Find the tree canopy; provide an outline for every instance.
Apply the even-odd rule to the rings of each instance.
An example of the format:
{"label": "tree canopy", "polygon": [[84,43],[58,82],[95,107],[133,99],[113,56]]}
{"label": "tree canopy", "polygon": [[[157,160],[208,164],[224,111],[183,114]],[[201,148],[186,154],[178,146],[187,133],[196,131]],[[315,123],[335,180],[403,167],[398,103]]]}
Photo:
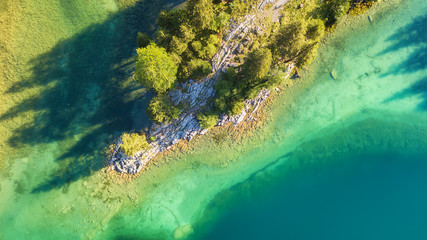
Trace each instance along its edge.
{"label": "tree canopy", "polygon": [[206,61],[199,59],[192,59],[184,65],[181,66],[180,76],[178,76],[182,79],[192,78],[193,79],[198,79],[207,75],[212,72],[212,68],[211,64],[207,61]]}
{"label": "tree canopy", "polygon": [[[243,44],[243,50],[233,58],[238,68],[230,68],[223,74],[215,85],[216,97],[211,105],[211,113],[199,116],[200,123],[206,128],[214,125],[216,117],[219,113],[236,114],[240,112],[244,106],[244,100],[255,97],[262,88],[273,88],[283,84],[290,86],[293,81],[287,81],[287,62],[299,67],[309,64],[316,56],[320,41],[325,33],[325,27],[332,27],[340,16],[349,10],[350,3],[367,3],[376,0],[325,0],[321,1],[305,0],[294,4],[286,4],[282,11],[283,15],[280,23],[271,23],[271,18],[265,18],[262,24],[266,24],[263,32],[249,33],[247,44]],[[185,8],[161,11],[158,20],[159,28],[155,35],[156,44],[145,34],[138,34],[138,46],[135,76],[135,80],[154,90],[157,94],[149,104],[148,113],[154,122],[167,122],[177,117],[180,112],[171,102],[166,92],[172,87],[177,80],[183,81],[189,78],[196,80],[201,79],[211,73],[212,69],[210,61],[221,44],[224,30],[231,17],[236,19],[251,12],[253,8],[258,6],[258,0],[225,0],[188,0]],[[242,65],[239,64],[246,54],[246,58]]]}
{"label": "tree canopy", "polygon": [[289,61],[295,59],[305,43],[305,39],[306,25],[305,21],[300,21],[296,20],[291,22],[286,23],[282,23],[282,24],[274,38],[271,48],[272,48],[276,58],[283,59]]}
{"label": "tree canopy", "polygon": [[168,122],[172,120],[178,118],[179,114],[180,114],[180,110],[174,106],[173,105],[170,100],[170,99],[167,94],[160,94],[155,97],[151,100],[147,109],[147,113],[151,120],[158,123],[163,122]]}
{"label": "tree canopy", "polygon": [[199,121],[200,125],[203,129],[209,129],[213,127],[217,124],[218,120],[218,116],[215,114],[199,114],[197,117]]}
{"label": "tree canopy", "polygon": [[176,80],[177,68],[172,57],[168,55],[168,54],[164,48],[158,47],[154,44],[151,44],[146,47],[137,49],[137,54],[135,76],[135,80],[148,88],[152,88],[159,93],[164,93],[172,87]]}
{"label": "tree canopy", "polygon": [[149,144],[147,143],[145,134],[140,135],[136,133],[123,133],[121,137],[122,142],[120,145],[120,149],[128,156],[133,156],[137,151],[142,150],[148,148]]}
{"label": "tree canopy", "polygon": [[212,0],[188,0],[187,3],[187,9],[191,16],[191,21],[192,19],[193,26],[196,26],[201,29],[205,29],[211,26],[216,16],[215,14],[214,7]]}
{"label": "tree canopy", "polygon": [[271,51],[267,48],[261,48],[253,51],[249,53],[247,58],[245,62],[242,67],[242,73],[244,74],[245,82],[248,83],[254,83],[265,77],[270,69],[272,62],[272,56]]}
{"label": "tree canopy", "polygon": [[180,26],[188,21],[188,14],[186,10],[184,9],[175,9],[173,10],[164,10],[160,12],[157,22],[159,26],[160,27],[169,31],[173,34],[177,34],[180,28]]}
{"label": "tree canopy", "polygon": [[297,66],[300,67],[309,64],[316,56],[320,41],[324,35],[325,27],[322,20],[318,19],[302,20],[304,19],[296,19],[289,22],[283,22],[273,40],[270,46],[274,54],[275,61],[296,61]]}
{"label": "tree canopy", "polygon": [[341,16],[345,14],[350,7],[350,4],[351,0],[324,0],[321,4],[319,10],[319,16],[323,19],[325,20],[325,24],[328,28],[329,27],[333,26]]}

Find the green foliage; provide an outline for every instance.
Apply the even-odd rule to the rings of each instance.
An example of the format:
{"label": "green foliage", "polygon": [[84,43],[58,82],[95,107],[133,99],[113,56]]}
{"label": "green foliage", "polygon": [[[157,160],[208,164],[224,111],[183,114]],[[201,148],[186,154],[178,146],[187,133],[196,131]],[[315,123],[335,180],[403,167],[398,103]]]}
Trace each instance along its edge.
{"label": "green foliage", "polygon": [[374,2],[377,2],[377,0],[367,0],[359,1],[353,0],[352,6],[351,7],[349,11],[350,14],[353,15],[358,15],[362,14],[368,10],[372,6]]}
{"label": "green foliage", "polygon": [[[138,50],[138,55],[135,78],[139,82],[161,94],[154,98],[149,105],[148,112],[153,121],[160,122],[167,122],[174,118],[178,117],[179,110],[170,103],[170,99],[164,93],[171,88],[177,77],[181,80],[190,78],[197,79],[208,75],[212,70],[208,60],[216,53],[221,41],[221,28],[225,27],[231,17],[237,18],[246,14],[258,5],[259,0],[230,0],[226,1],[216,0],[188,0],[184,9],[162,11],[158,19],[159,30],[156,34],[157,46],[146,41],[146,36],[138,35],[138,45],[143,47]],[[356,0],[295,0],[285,5],[281,23],[273,23],[268,19],[264,19],[265,27],[264,33],[250,36],[254,41],[248,48],[252,50],[248,55],[238,74],[234,68],[229,68],[220,78],[215,86],[216,98],[213,103],[214,114],[199,115],[200,124],[206,127],[211,127],[218,113],[226,113],[230,115],[239,114],[244,106],[244,99],[255,97],[262,88],[272,88],[282,85],[290,86],[293,82],[287,78],[281,63],[291,62],[300,67],[308,64],[316,57],[319,44],[325,32],[325,26],[330,27],[349,9],[350,3]],[[365,0],[362,2],[370,2],[376,0]]]}
{"label": "green foliage", "polygon": [[188,0],[185,9],[167,10],[161,12],[158,19],[159,30],[155,33],[158,46],[165,48],[174,62],[178,67],[178,72],[176,76],[180,79],[187,79],[188,77],[199,78],[211,72],[210,67],[207,62],[200,60],[209,60],[216,52],[222,40],[217,35],[220,28],[225,26],[229,20],[230,14],[225,11],[225,4],[217,0],[215,5],[212,0]]}
{"label": "green foliage", "polygon": [[147,109],[147,113],[151,120],[157,123],[165,122],[169,122],[173,119],[177,119],[180,113],[180,110],[174,106],[171,102],[167,94],[162,94],[155,97],[151,100]]}
{"label": "green foliage", "polygon": [[236,115],[241,113],[244,107],[244,103],[241,101],[235,101],[237,102],[233,102],[231,105],[230,115]]}
{"label": "green foliage", "polygon": [[251,86],[250,88],[245,89],[245,95],[244,95],[246,99],[250,99],[255,98],[262,89],[264,86],[264,84],[260,82],[260,85],[255,86]]}
{"label": "green foliage", "polygon": [[191,44],[192,48],[199,58],[204,59],[208,59],[212,57],[216,52],[219,46],[220,42],[220,40],[216,35],[212,34],[207,37],[192,42]]}
{"label": "green foliage", "polygon": [[197,117],[199,121],[200,125],[203,129],[209,129],[213,127],[217,124],[218,120],[218,116],[215,114],[199,114]]}
{"label": "green foliage", "polygon": [[231,16],[231,15],[225,12],[226,11],[221,11],[216,18],[213,24],[215,29],[217,30],[218,29],[226,26]]}
{"label": "green foliage", "polygon": [[217,113],[225,113],[231,116],[234,115],[239,114],[242,110],[244,106],[243,102],[243,98],[239,98],[232,94],[236,91],[232,91],[223,96],[217,97],[214,102],[214,111]]}
{"label": "green foliage", "polygon": [[185,79],[189,78],[196,79],[200,78],[209,74],[212,72],[212,68],[211,64],[207,61],[206,61],[199,59],[191,59],[182,69],[180,78]]}
{"label": "green foliage", "polygon": [[167,32],[167,31],[163,29],[159,29],[156,33],[155,35],[157,44],[162,47],[168,49],[169,49],[170,42],[172,37],[172,35]]}
{"label": "green foliage", "polygon": [[303,49],[301,51],[296,62],[296,66],[298,67],[302,67],[309,64],[310,63],[315,59],[317,55],[317,51],[319,46],[319,42],[313,42],[305,45]]}
{"label": "green foliage", "polygon": [[137,44],[138,48],[143,48],[148,46],[152,41],[151,37],[147,34],[139,32],[138,31],[137,40]]}
{"label": "green foliage", "polygon": [[145,134],[129,133],[123,133],[121,137],[122,142],[120,145],[120,149],[128,156],[132,156],[138,151],[146,149],[150,146],[147,142]]}
{"label": "green foliage", "polygon": [[187,43],[191,42],[195,37],[197,35],[194,33],[194,29],[192,27],[185,25],[187,24],[182,24],[179,29],[178,35],[182,40],[183,41]]}
{"label": "green foliage", "polygon": [[325,27],[322,21],[318,19],[305,20],[303,19],[296,19],[295,21],[287,22],[283,22],[277,33],[274,37],[270,47],[274,54],[274,59],[277,61],[295,61],[297,66],[300,67],[309,64],[317,55],[317,51],[319,44],[325,33]]}
{"label": "green foliage", "polygon": [[310,21],[309,21],[306,33],[306,37],[308,40],[319,41],[323,38],[325,31],[325,27],[323,23],[320,19],[315,19]]}
{"label": "green foliage", "polygon": [[213,108],[216,113],[226,113],[229,115],[235,115],[237,111],[240,113],[242,109],[242,104],[244,100],[242,96],[242,90],[237,85],[237,74],[234,68],[228,68],[226,72],[222,74],[221,78],[219,80],[215,86],[216,94],[216,98],[214,101]]}
{"label": "green foliage", "polygon": [[337,21],[340,17],[344,15],[349,9],[351,0],[326,0],[322,1],[319,9],[318,10],[318,16],[325,21],[325,25],[328,27],[332,27]]}
{"label": "green foliage", "polygon": [[181,55],[187,48],[188,44],[181,39],[175,36],[172,36],[169,47],[170,48],[170,52],[174,53],[178,55]]}
{"label": "green foliage", "polygon": [[311,20],[308,24],[306,35],[306,42],[304,46],[300,50],[296,64],[299,68],[300,67],[307,65],[313,61],[316,57],[317,56],[317,52],[320,42],[324,35],[325,31],[325,27],[322,21],[318,19],[314,20]]}
{"label": "green foliage", "polygon": [[192,47],[195,52],[198,52],[202,50],[203,46],[203,45],[200,41],[196,40],[197,41],[193,41],[191,44]]}
{"label": "green foliage", "polygon": [[219,46],[220,42],[221,42],[219,38],[218,39],[217,35],[213,34],[211,35],[210,35],[207,41],[207,44],[211,44],[217,46]]}
{"label": "green foliage", "polygon": [[232,90],[233,86],[233,84],[236,80],[237,74],[234,68],[228,68],[225,73],[224,73],[216,84],[215,87],[217,96],[222,96],[226,94],[228,92]]}
{"label": "green foliage", "polygon": [[188,26],[189,18],[187,11],[183,9],[176,9],[174,10],[166,10],[162,11],[159,15],[158,20],[159,29],[156,34],[157,43],[161,46],[167,49],[171,52],[174,52],[180,54],[187,48],[187,44],[195,37],[195,33],[193,32],[193,28]]}
{"label": "green foliage", "polygon": [[217,50],[217,46],[211,44],[207,44],[202,50],[203,51],[199,52],[199,56],[203,59],[208,59],[212,57],[216,52]]}
{"label": "green foliage", "polygon": [[180,30],[180,26],[185,23],[188,22],[189,18],[188,13],[185,9],[175,9],[171,10],[165,10],[161,12],[160,13],[157,21],[160,28],[161,28],[173,34],[177,34]]}
{"label": "green foliage", "polygon": [[266,78],[266,80],[263,86],[263,87],[271,89],[277,88],[276,87],[284,85],[288,87],[292,86],[293,84],[292,80],[288,78],[286,72],[285,73],[286,68],[285,66],[281,66],[281,65],[271,70]]}
{"label": "green foliage", "polygon": [[176,79],[177,67],[172,57],[168,55],[168,54],[164,48],[158,47],[154,44],[151,44],[146,47],[137,49],[137,54],[135,76],[135,80],[140,83],[144,84],[147,88],[151,88],[159,93],[163,93],[170,89],[174,84]]}
{"label": "green foliage", "polygon": [[172,36],[169,45],[169,52],[172,52],[178,55],[180,55],[188,48],[188,44],[195,38],[195,33],[194,33],[192,28],[185,25],[181,25],[179,28],[178,34],[176,36]]}
{"label": "green foliage", "polygon": [[205,29],[211,27],[211,26],[214,21],[215,16],[214,7],[212,0],[188,0],[186,4],[187,4],[187,9],[191,19],[192,25],[200,29]]}
{"label": "green foliage", "polygon": [[231,15],[236,18],[241,17],[248,13],[251,9],[252,7],[256,7],[258,0],[247,0],[243,1],[237,0],[232,0],[234,1],[230,1],[229,6],[230,12],[231,10]]}
{"label": "green foliage", "polygon": [[244,76],[244,80],[243,84],[248,85],[256,85],[260,80],[266,76],[271,67],[272,61],[272,56],[271,51],[267,48],[261,48],[253,51],[249,53],[247,58],[245,62],[242,67],[242,73]]}
{"label": "green foliage", "polygon": [[182,61],[182,60],[181,56],[175,53],[171,53],[170,55],[169,53],[169,56],[178,67],[179,65]]}
{"label": "green foliage", "polygon": [[255,98],[260,91],[264,88],[273,88],[283,84],[290,86],[292,83],[287,77],[285,73],[286,68],[284,65],[280,65],[273,70],[270,70],[272,63],[272,55],[269,49],[265,48],[262,48],[252,51],[249,55],[242,68],[242,72],[238,75],[234,69],[235,68],[228,68],[226,72],[222,75],[215,86],[216,94],[216,98],[214,101],[213,108],[216,113],[226,113],[229,115],[233,115],[240,114],[244,107],[244,99],[248,99]]}
{"label": "green foliage", "polygon": [[227,82],[231,82],[235,81],[236,77],[237,77],[237,73],[235,69],[236,68],[229,67],[231,68],[227,68],[227,70],[223,73],[222,78],[224,80],[229,81]]}
{"label": "green foliage", "polygon": [[274,38],[273,42],[271,46],[273,52],[276,60],[282,60],[289,61],[295,59],[305,43],[306,37],[305,35],[306,31],[306,25],[305,21],[296,20],[296,21],[286,23],[282,23],[282,24]]}

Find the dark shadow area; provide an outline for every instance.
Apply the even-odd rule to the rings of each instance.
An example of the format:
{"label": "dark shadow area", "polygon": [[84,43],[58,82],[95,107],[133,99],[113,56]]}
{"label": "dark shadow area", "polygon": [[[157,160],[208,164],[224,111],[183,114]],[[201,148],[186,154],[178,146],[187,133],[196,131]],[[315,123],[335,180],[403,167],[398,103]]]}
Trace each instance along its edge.
{"label": "dark shadow area", "polygon": [[[23,100],[0,118],[3,120],[35,112],[34,121],[18,129],[8,141],[11,146],[18,148],[46,143],[59,142],[60,150],[56,159],[59,163],[60,167],[39,186],[31,191],[35,193],[42,192],[63,187],[83,177],[89,176],[92,172],[97,171],[104,167],[107,160],[102,155],[101,148],[106,147],[109,142],[122,131],[132,130],[132,118],[131,114],[135,101],[146,106],[151,96],[142,90],[140,86],[124,81],[132,75],[133,67],[133,57],[136,46],[137,31],[153,34],[156,27],[155,20],[160,10],[166,7],[170,8],[183,2],[183,0],[174,1],[168,0],[143,0],[133,6],[112,15],[102,23],[92,25],[78,34],[57,44],[51,51],[41,55],[31,61],[32,69],[32,77],[12,86],[8,91],[13,92],[25,91],[43,86],[44,90],[35,96]],[[150,123],[145,117],[143,125],[149,127]]]}
{"label": "dark shadow area", "polygon": [[402,91],[395,94],[391,97],[386,100],[386,102],[388,102],[405,98],[410,97],[414,95],[418,95],[422,97],[423,101],[422,102],[418,104],[418,110],[422,111],[426,111],[427,109],[427,77],[423,78],[423,79],[419,80],[414,84],[408,88]]}
{"label": "dark shadow area", "polygon": [[[401,28],[388,39],[388,41],[395,43],[380,53],[380,55],[394,52],[402,49],[409,48],[413,49],[404,60],[382,75],[384,77],[391,74],[396,75],[415,72],[425,70],[427,67],[427,32],[426,28],[427,20],[427,16],[422,16],[413,20],[413,22]],[[387,102],[417,95],[420,95],[423,99],[422,103],[419,103],[418,110],[423,111],[427,111],[427,77],[423,77],[408,88],[398,93],[386,100]]]}

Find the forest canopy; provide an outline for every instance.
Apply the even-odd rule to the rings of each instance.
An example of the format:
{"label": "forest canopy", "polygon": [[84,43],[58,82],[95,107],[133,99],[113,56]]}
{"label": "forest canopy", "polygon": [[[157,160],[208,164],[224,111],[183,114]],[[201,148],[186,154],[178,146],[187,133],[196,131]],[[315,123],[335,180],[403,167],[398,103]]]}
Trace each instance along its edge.
{"label": "forest canopy", "polygon": [[[376,0],[295,0],[285,4],[281,12],[281,22],[273,23],[269,17],[264,18],[262,34],[250,32],[251,40],[244,48],[244,54],[236,54],[240,60],[237,67],[230,67],[220,75],[215,86],[216,94],[206,112],[198,115],[199,122],[206,128],[212,127],[219,114],[224,113],[231,115],[239,114],[244,106],[244,100],[255,97],[263,88],[273,89],[281,85],[289,86],[293,83],[288,78],[286,64],[294,64],[298,69],[309,64],[315,59],[319,45],[325,34],[332,29],[339,19],[346,13],[369,6]],[[218,50],[223,39],[222,35],[227,29],[227,24],[232,20],[235,24],[243,16],[258,8],[259,0],[248,0],[244,1],[232,0],[188,0],[185,8],[164,10],[160,13],[157,22],[159,27],[153,39],[146,34],[139,33],[137,39],[138,46],[136,63],[135,80],[155,92],[156,96],[152,99],[147,110],[149,116],[155,122],[168,122],[177,118],[181,111],[179,107],[173,105],[168,94],[169,90],[179,85],[189,78],[197,81],[207,76],[212,72],[211,59]],[[266,5],[266,10],[271,5]]]}

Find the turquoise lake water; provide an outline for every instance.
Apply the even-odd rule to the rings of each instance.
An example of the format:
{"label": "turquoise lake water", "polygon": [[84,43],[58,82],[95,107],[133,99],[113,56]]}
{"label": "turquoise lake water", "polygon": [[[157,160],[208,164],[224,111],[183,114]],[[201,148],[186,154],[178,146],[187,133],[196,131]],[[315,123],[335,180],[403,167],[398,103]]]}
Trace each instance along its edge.
{"label": "turquoise lake water", "polygon": [[[264,126],[241,143],[227,138],[219,144],[209,134],[194,144],[195,150],[170,155],[132,181],[128,181],[105,171],[104,147],[122,131],[146,127],[148,123],[143,109],[149,97],[145,90],[129,83],[136,30],[152,32],[154,18],[161,7],[172,7],[180,2],[160,1],[126,5],[120,1],[64,1],[49,0],[49,8],[44,8],[35,1],[26,0],[15,8],[41,23],[38,28],[30,28],[25,17],[13,17],[18,27],[11,35],[11,43],[4,41],[4,46],[23,46],[10,59],[29,58],[12,66],[22,78],[8,88],[4,94],[15,94],[15,104],[0,117],[1,127],[24,118],[30,121],[3,137],[16,152],[5,160],[0,177],[0,239],[175,239],[341,239],[427,239],[427,114],[427,2],[422,0],[396,1],[382,1],[383,7],[340,24],[332,37],[321,48],[316,61],[297,86],[276,97]],[[9,11],[15,4],[8,2]],[[0,17],[5,17],[3,8]]]}
{"label": "turquoise lake water", "polygon": [[[327,60],[318,64],[315,74],[316,83],[295,102],[295,121],[303,121],[307,124],[316,124],[322,117],[327,122],[334,122],[327,129],[315,129],[320,125],[309,128],[315,132],[313,138],[298,146],[295,151],[288,152],[286,146],[277,149],[283,156],[278,158],[276,165],[253,174],[249,179],[220,194],[216,197],[230,199],[228,203],[212,204],[212,211],[220,216],[215,222],[206,220],[205,229],[192,239],[359,239],[427,239],[427,193],[425,186],[427,179],[427,24],[427,2],[414,0],[406,2],[394,10],[374,17],[374,21],[367,26],[353,29],[346,39],[340,38],[333,40],[331,45],[322,49],[321,55]],[[297,125],[291,121],[278,121],[288,133],[285,123]],[[332,78],[332,70],[339,77]],[[307,114],[307,108],[314,111]]]}

